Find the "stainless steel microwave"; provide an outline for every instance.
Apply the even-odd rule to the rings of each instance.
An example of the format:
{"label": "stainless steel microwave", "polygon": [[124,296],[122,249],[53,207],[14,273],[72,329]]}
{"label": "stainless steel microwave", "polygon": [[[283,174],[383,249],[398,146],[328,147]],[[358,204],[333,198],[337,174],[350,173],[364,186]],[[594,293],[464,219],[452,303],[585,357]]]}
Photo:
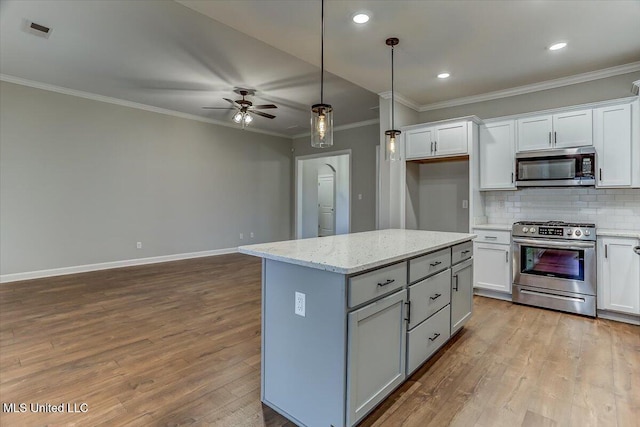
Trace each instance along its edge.
{"label": "stainless steel microwave", "polygon": [[536,151],[516,154],[516,186],[521,187],[575,186],[595,186],[596,150],[592,147],[580,147],[567,149]]}

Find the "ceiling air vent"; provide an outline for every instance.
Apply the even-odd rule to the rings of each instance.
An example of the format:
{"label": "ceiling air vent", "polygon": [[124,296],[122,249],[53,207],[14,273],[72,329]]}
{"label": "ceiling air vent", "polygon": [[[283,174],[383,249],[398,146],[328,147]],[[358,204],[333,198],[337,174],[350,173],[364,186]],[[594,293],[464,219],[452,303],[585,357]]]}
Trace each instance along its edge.
{"label": "ceiling air vent", "polygon": [[43,25],[36,23],[31,21],[25,20],[24,27],[25,31],[36,36],[44,38],[49,38],[52,31],[52,29]]}

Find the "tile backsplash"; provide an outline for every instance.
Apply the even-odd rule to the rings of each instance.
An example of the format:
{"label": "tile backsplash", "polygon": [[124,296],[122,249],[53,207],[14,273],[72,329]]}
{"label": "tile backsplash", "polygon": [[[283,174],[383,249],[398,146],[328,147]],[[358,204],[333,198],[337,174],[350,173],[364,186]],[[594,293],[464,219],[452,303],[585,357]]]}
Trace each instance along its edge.
{"label": "tile backsplash", "polygon": [[530,220],[541,221],[554,220],[584,222],[592,222],[599,228],[635,231],[640,230],[640,189],[606,189],[584,188],[528,188],[515,191],[496,191],[484,192],[485,198],[485,211],[489,224],[503,224],[523,220]]}

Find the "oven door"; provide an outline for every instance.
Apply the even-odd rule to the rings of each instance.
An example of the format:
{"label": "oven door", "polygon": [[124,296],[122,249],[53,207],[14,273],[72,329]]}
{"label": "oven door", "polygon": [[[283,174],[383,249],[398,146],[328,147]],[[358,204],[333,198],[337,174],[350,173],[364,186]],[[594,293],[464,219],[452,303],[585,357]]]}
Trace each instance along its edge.
{"label": "oven door", "polygon": [[513,238],[513,272],[514,284],[531,286],[561,291],[592,295],[596,295],[596,271],[595,242],[581,242],[561,241],[549,239],[535,239]]}

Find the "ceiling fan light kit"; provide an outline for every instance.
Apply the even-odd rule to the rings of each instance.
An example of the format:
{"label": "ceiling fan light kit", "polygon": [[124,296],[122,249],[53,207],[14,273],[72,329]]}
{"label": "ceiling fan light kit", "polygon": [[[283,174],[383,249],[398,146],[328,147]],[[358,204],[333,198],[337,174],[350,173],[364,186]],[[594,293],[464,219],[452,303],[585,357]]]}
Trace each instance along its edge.
{"label": "ceiling fan light kit", "polygon": [[401,133],[401,131],[395,129],[394,118],[394,46],[399,44],[399,38],[388,38],[386,41],[386,45],[391,46],[391,128],[392,129],[385,131],[385,158],[389,161],[396,161],[400,160],[400,151],[397,139]]}
{"label": "ceiling fan light kit", "polygon": [[324,0],[322,0],[321,13],[321,21],[322,25],[321,38],[321,95],[319,104],[314,104],[311,108],[311,146],[315,148],[325,148],[333,146],[333,109],[331,105],[325,104],[323,100],[324,78]]}
{"label": "ceiling fan light kit", "polygon": [[273,104],[255,105],[244,97],[251,95],[252,96],[256,94],[254,89],[235,88],[234,92],[242,96],[242,99],[234,101],[227,98],[222,98],[233,106],[231,107],[204,107],[202,108],[207,109],[235,110],[236,111],[232,118],[234,123],[241,124],[243,129],[253,121],[252,113],[270,119],[276,118],[276,116],[256,110],[263,109],[274,109],[278,107]]}

